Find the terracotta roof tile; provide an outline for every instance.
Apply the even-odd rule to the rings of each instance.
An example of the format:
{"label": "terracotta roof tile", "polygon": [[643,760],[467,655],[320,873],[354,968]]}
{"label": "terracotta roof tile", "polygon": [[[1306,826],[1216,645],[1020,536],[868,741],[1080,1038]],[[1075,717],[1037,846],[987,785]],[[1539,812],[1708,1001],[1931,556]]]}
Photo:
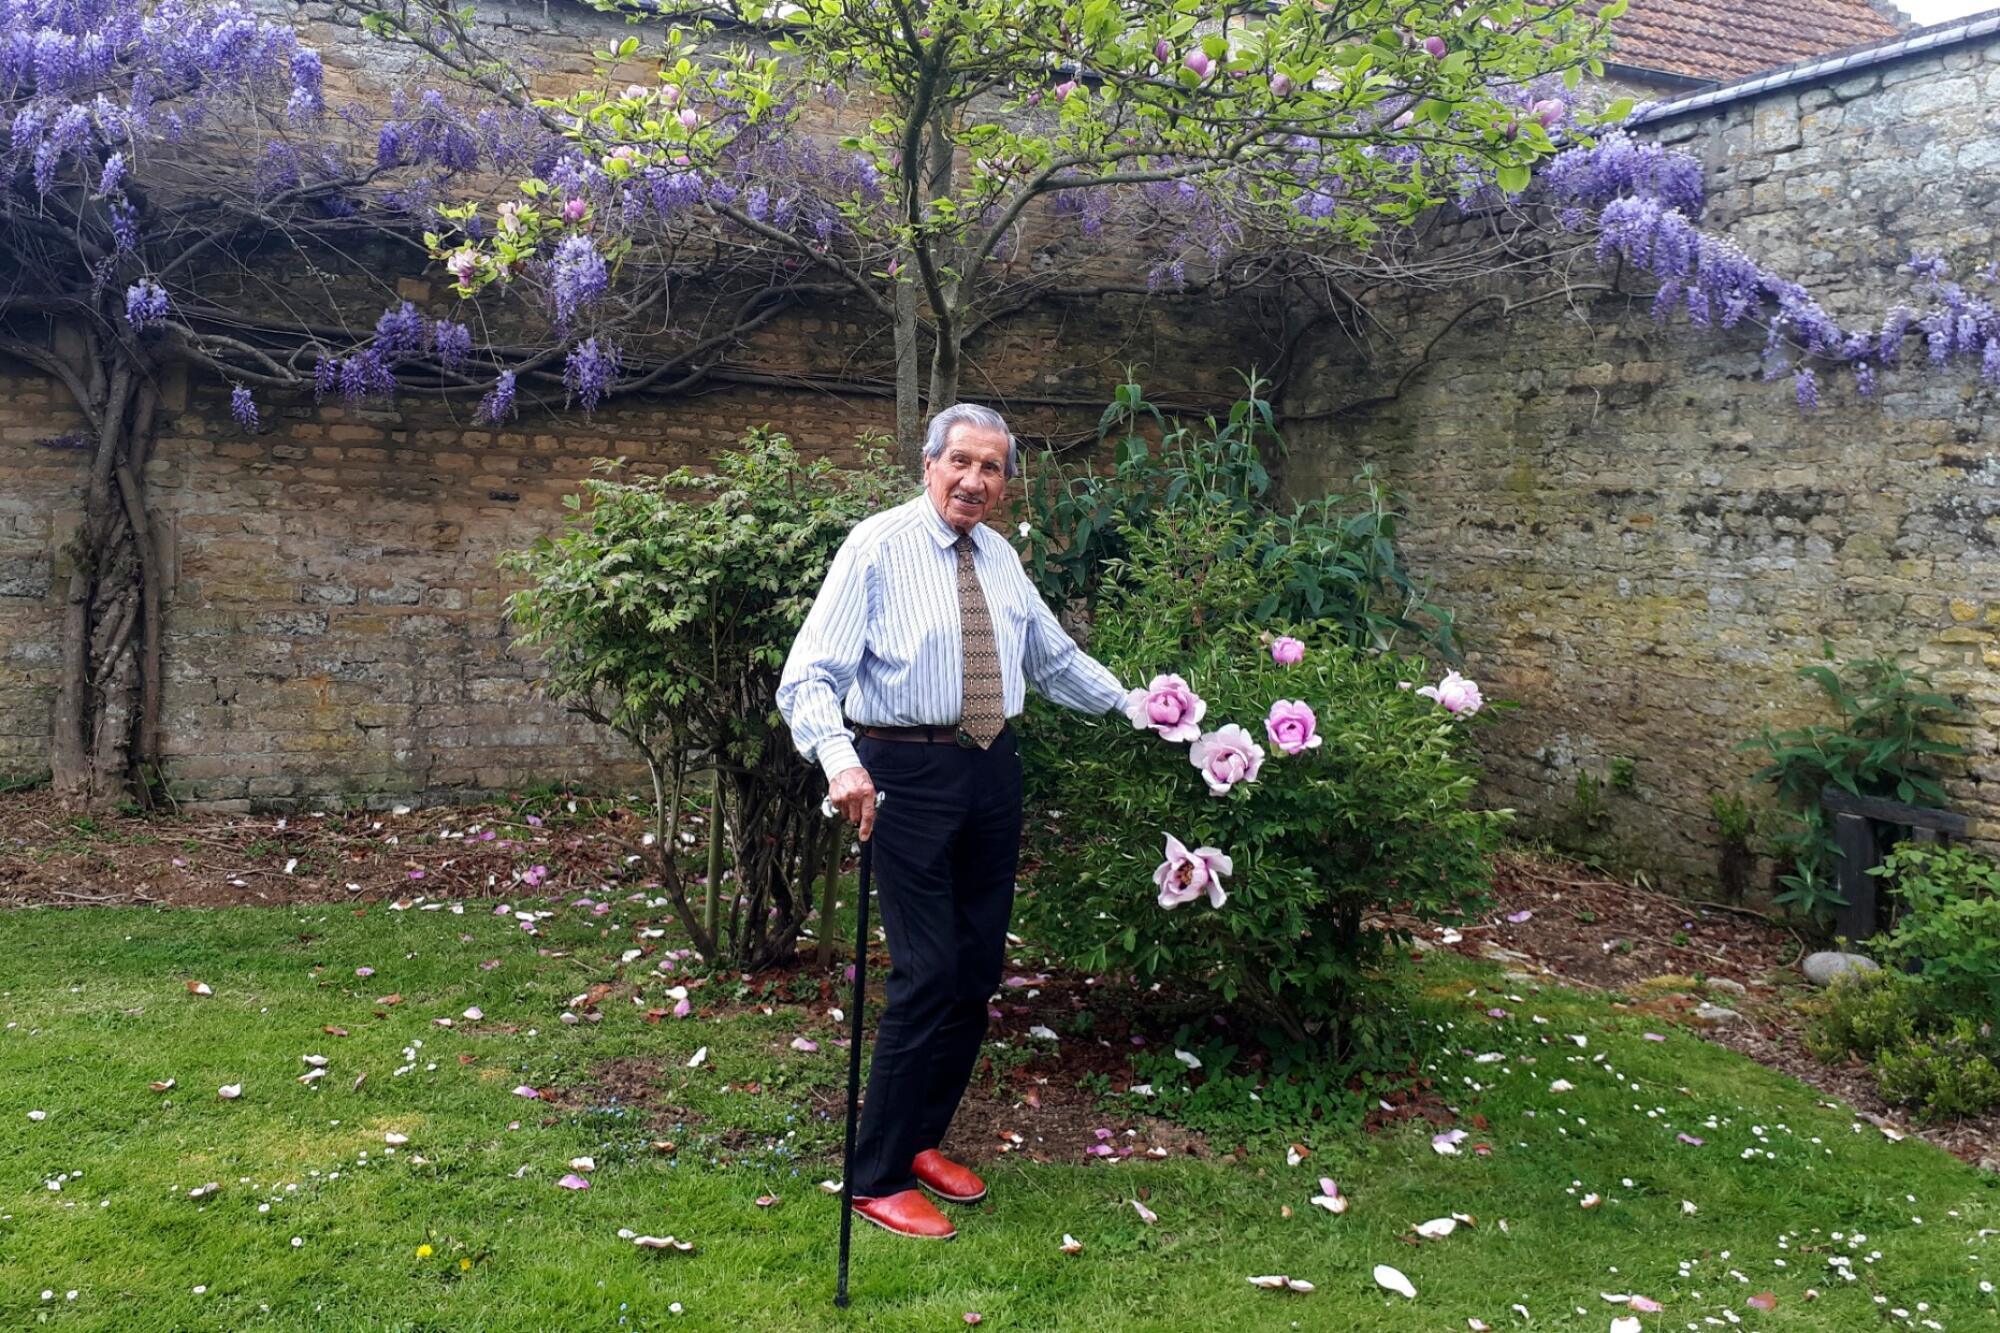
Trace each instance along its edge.
{"label": "terracotta roof tile", "polygon": [[1791,4],[1772,0],[1632,0],[1626,15],[1614,22],[1611,59],[1619,64],[1706,79],[1728,80],[1746,77],[1783,65],[1851,47],[1894,38],[1904,30],[1864,0],[1805,0]]}

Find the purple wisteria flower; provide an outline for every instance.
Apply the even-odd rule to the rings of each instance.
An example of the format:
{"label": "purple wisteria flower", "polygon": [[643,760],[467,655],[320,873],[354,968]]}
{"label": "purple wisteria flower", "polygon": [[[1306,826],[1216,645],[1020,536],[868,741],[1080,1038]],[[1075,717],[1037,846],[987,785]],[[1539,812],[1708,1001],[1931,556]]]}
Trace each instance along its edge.
{"label": "purple wisteria flower", "polygon": [[425,336],[425,322],[412,303],[404,301],[398,308],[384,311],[376,323],[374,336],[375,346],[383,355],[391,357],[415,354],[422,349]]}
{"label": "purple wisteria flower", "polygon": [[462,366],[470,355],[472,347],[472,335],[470,329],[463,323],[440,319],[432,326],[431,341],[439,360],[446,368],[455,370]]}
{"label": "purple wisteria flower", "polygon": [[166,291],[151,279],[143,279],[129,286],[126,296],[126,317],[135,330],[142,331],[165,323],[171,313]]}
{"label": "purple wisteria flower", "polygon": [[554,303],[558,324],[566,326],[578,311],[600,299],[608,287],[608,272],[603,258],[590,238],[581,234],[570,234],[560,242],[551,263],[551,297]]}
{"label": "purple wisteria flower", "polygon": [[245,431],[255,431],[259,425],[259,413],[250,390],[241,384],[232,387],[230,406],[231,415]]}
{"label": "purple wisteria flower", "polygon": [[564,374],[565,389],[583,406],[586,413],[592,412],[613,384],[619,370],[620,352],[615,346],[593,337],[575,345],[567,358]]}
{"label": "purple wisteria flower", "polygon": [[482,400],[476,419],[489,423],[497,424],[512,416],[515,410],[516,376],[514,371],[503,371],[499,375],[494,386]]}

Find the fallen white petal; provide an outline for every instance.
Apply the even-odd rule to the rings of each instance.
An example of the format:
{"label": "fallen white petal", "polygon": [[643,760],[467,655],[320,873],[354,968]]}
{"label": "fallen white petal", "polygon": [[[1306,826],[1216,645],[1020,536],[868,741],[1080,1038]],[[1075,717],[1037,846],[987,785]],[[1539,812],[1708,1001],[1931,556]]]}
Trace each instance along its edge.
{"label": "fallen white petal", "polygon": [[1440,1239],[1451,1235],[1458,1225],[1454,1218],[1436,1218],[1417,1225],[1415,1229],[1417,1234],[1428,1239]]}
{"label": "fallen white petal", "polygon": [[633,1237],[633,1242],[636,1247],[658,1250],[671,1249],[681,1252],[691,1252],[694,1248],[692,1243],[678,1240],[671,1235],[660,1237],[642,1235]]}
{"label": "fallen white petal", "polygon": [[1028,1030],[1028,1035],[1038,1039],[1053,1041],[1059,1041],[1059,1035],[1045,1025],[1033,1025]]}
{"label": "fallen white petal", "polygon": [[568,1165],[573,1171],[584,1172],[594,1171],[595,1167],[594,1158],[587,1156],[581,1156],[570,1159]]}
{"label": "fallen white petal", "polygon": [[1073,1255],[1080,1253],[1083,1247],[1081,1243],[1068,1233],[1064,1233],[1060,1247],[1062,1253]]}
{"label": "fallen white petal", "polygon": [[384,1134],[384,1142],[390,1146],[403,1146],[409,1142],[408,1136],[398,1132],[391,1131]]}
{"label": "fallen white petal", "polygon": [[1202,1069],[1202,1062],[1198,1057],[1187,1051],[1176,1048],[1173,1055],[1190,1069]]}
{"label": "fallen white petal", "polygon": [[1642,1325],[1641,1320],[1635,1316],[1620,1316],[1613,1319],[1610,1326],[1610,1333],[1641,1333]]}
{"label": "fallen white petal", "polygon": [[1381,1287],[1398,1293],[1408,1299],[1415,1300],[1417,1293],[1409,1279],[1399,1270],[1388,1265],[1376,1265],[1373,1270],[1373,1279]]}
{"label": "fallen white petal", "polygon": [[222,1085],[218,1090],[218,1097],[227,1100],[239,1098],[243,1089],[240,1084]]}
{"label": "fallen white petal", "polygon": [[699,1068],[706,1060],[708,1053],[708,1048],[703,1045],[687,1063],[686,1068]]}
{"label": "fallen white petal", "polygon": [[1138,1200],[1130,1200],[1131,1205],[1135,1210],[1141,1221],[1147,1224],[1154,1224],[1157,1220],[1157,1215]]}

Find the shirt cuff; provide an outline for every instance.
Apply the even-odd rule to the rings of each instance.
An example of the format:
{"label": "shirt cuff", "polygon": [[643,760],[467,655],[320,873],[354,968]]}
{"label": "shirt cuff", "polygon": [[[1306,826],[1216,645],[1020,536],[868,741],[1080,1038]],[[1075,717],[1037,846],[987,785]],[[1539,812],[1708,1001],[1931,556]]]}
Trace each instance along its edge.
{"label": "shirt cuff", "polygon": [[830,783],[840,772],[861,765],[853,745],[844,734],[836,734],[823,741],[817,749],[817,757]]}

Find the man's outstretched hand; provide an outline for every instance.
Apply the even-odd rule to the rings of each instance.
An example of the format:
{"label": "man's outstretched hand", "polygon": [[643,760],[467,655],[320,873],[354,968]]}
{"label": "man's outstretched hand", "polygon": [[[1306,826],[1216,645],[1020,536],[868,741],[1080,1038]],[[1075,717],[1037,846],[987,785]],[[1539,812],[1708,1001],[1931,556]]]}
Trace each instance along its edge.
{"label": "man's outstretched hand", "polygon": [[857,765],[842,771],[831,780],[828,802],[851,823],[857,825],[859,838],[864,842],[870,838],[876,814],[877,795],[870,776],[864,767]]}

